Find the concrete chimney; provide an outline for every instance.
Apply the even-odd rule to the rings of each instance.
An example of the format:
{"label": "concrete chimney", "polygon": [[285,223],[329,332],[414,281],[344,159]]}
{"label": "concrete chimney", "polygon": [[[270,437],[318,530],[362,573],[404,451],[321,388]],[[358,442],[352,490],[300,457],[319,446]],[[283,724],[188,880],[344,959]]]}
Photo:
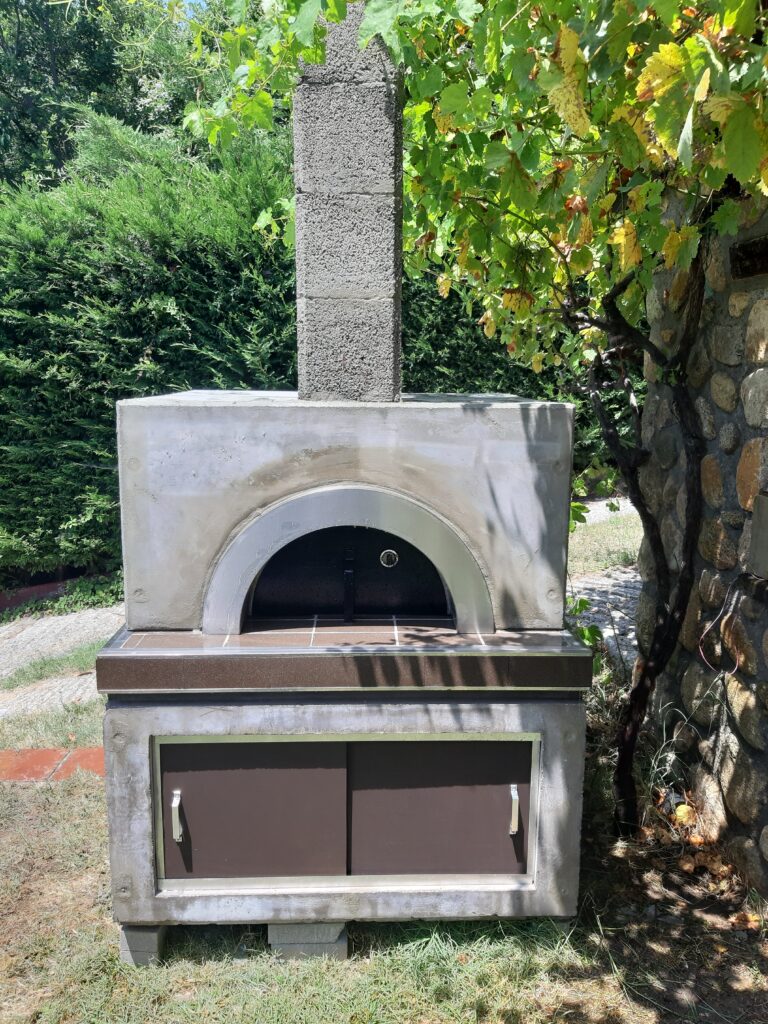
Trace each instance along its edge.
{"label": "concrete chimney", "polygon": [[400,394],[402,220],[402,122],[399,75],[380,40],[375,39],[361,51],[357,39],[365,4],[350,4],[345,22],[328,27],[325,65],[304,65],[294,104],[294,155],[296,198],[296,252],[299,398],[316,400],[397,401]]}

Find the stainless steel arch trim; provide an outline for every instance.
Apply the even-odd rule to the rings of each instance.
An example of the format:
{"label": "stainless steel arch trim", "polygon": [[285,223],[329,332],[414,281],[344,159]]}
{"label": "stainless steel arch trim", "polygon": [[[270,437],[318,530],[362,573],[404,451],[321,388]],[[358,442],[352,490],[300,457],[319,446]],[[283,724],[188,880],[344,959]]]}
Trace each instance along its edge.
{"label": "stainless steel arch trim", "polygon": [[378,528],[400,537],[416,546],[431,560],[443,578],[454,603],[457,630],[468,633],[491,633],[495,631],[493,608],[485,575],[466,542],[446,520],[416,500],[395,492],[373,487],[338,485],[301,492],[272,505],[242,526],[217,559],[207,585],[203,608],[202,629],[207,634],[239,633],[242,628],[242,616],[249,590],[266,563],[279,549],[300,536],[325,528],[344,525]]}

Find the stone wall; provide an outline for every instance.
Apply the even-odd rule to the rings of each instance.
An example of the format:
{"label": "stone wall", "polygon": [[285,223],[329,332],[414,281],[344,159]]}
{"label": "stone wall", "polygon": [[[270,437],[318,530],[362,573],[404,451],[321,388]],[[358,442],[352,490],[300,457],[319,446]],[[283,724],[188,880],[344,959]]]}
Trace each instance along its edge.
{"label": "stone wall", "polygon": [[[705,514],[698,545],[695,585],[675,656],[656,689],[654,716],[665,739],[670,737],[687,773],[700,811],[702,830],[709,840],[722,839],[730,856],[752,885],[768,894],[768,606],[760,598],[761,589],[749,571],[753,506],[757,495],[768,488],[768,262],[765,275],[736,281],[731,274],[731,244],[768,234],[768,216],[735,238],[714,243],[706,265],[706,293],[699,337],[687,365],[707,450],[701,469]],[[653,512],[658,516],[667,559],[673,572],[678,568],[685,511],[684,474],[685,456],[668,389],[660,382],[654,366],[647,359],[648,396],[643,416],[643,440],[651,454],[641,473],[642,489]],[[667,352],[673,347],[687,281],[684,272],[659,271],[646,306],[654,342]],[[653,563],[645,541],[638,560],[644,583],[638,610],[638,641],[646,652],[654,621]]]}

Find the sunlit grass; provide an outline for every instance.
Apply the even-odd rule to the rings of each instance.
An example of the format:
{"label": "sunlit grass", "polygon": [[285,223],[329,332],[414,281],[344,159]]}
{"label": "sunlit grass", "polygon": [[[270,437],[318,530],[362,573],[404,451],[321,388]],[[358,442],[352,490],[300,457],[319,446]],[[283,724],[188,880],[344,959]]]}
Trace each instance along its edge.
{"label": "sunlit grass", "polygon": [[640,517],[633,513],[613,513],[609,519],[600,522],[579,524],[570,536],[569,545],[568,572],[572,577],[620,566],[629,566],[635,564],[643,535]]}

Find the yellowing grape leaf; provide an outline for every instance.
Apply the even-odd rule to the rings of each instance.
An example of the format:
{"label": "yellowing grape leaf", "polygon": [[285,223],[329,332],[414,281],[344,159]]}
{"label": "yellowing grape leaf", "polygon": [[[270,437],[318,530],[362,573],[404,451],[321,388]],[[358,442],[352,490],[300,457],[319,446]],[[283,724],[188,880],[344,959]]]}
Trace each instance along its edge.
{"label": "yellowing grape leaf", "polygon": [[448,297],[451,287],[451,278],[446,274],[440,274],[437,279],[437,286],[438,294],[444,299]]}
{"label": "yellowing grape leaf", "polygon": [[579,231],[576,244],[579,246],[589,245],[593,240],[594,236],[594,232],[591,220],[588,215],[582,215],[580,220]]}
{"label": "yellowing grape leaf", "polygon": [[466,233],[462,238],[460,243],[456,261],[460,269],[464,270],[466,267],[470,243],[470,239]]}
{"label": "yellowing grape leaf", "polygon": [[678,231],[675,227],[671,228],[662,246],[662,254],[665,260],[666,269],[671,269],[676,266],[685,269],[689,268],[698,248],[699,240],[699,231],[694,225],[685,225]]}
{"label": "yellowing grape leaf", "polygon": [[486,310],[480,318],[479,317],[478,323],[483,326],[483,330],[486,337],[491,338],[495,335],[497,327],[493,314],[490,310]]}
{"label": "yellowing grape leaf", "polygon": [[564,72],[568,73],[573,70],[579,57],[579,36],[574,30],[563,24],[560,28],[557,41],[556,52],[556,58]]}
{"label": "yellowing grape leaf", "polygon": [[534,372],[538,374],[542,372],[545,358],[544,353],[538,352],[531,357],[531,364]]}
{"label": "yellowing grape leaf", "polygon": [[548,91],[548,97],[552,106],[561,118],[576,135],[583,136],[589,134],[591,126],[578,80],[571,74],[563,76],[563,80]]}
{"label": "yellowing grape leaf", "polygon": [[709,67],[706,67],[696,87],[694,94],[694,100],[697,102],[702,102],[706,99],[710,85],[711,71]]}
{"label": "yellowing grape leaf", "polygon": [[715,121],[720,124],[724,124],[740,101],[739,96],[730,96],[712,95],[706,102],[704,108],[705,113]]}
{"label": "yellowing grape leaf", "polygon": [[636,90],[638,99],[642,102],[657,100],[675,86],[682,77],[684,62],[684,53],[681,47],[674,43],[660,44],[658,51],[651,55],[639,76]]}
{"label": "yellowing grape leaf", "polygon": [[442,113],[439,106],[433,107],[433,117],[437,130],[443,134],[447,134],[453,130],[455,126],[453,115],[449,113]]}
{"label": "yellowing grape leaf", "polygon": [[610,244],[617,246],[619,250],[620,264],[623,273],[640,263],[642,257],[642,252],[638,241],[636,227],[629,219],[625,218],[621,225],[617,226],[609,239]]}

